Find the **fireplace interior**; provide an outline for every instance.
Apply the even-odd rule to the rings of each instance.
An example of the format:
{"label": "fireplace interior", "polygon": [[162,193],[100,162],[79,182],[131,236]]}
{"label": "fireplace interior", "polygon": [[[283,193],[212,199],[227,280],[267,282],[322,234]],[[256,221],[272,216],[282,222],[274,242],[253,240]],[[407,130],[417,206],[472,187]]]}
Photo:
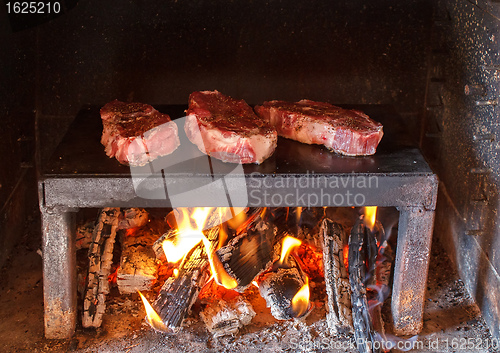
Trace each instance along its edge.
{"label": "fireplace interior", "polygon": [[[106,2],[65,0],[57,13],[41,15],[17,13],[10,1],[0,10],[0,36],[3,41],[0,100],[3,123],[1,149],[4,156],[0,173],[0,264],[8,274],[1,285],[0,302],[15,307],[29,294],[9,299],[18,269],[37,269],[44,277],[42,285],[33,284],[37,298],[36,343],[57,349],[97,347],[118,331],[126,344],[118,344],[116,350],[145,348],[144,337],[166,349],[175,349],[176,342],[193,341],[191,346],[182,344],[183,351],[252,349],[293,349],[294,332],[302,332],[299,350],[322,351],[320,346],[307,346],[310,342],[350,340],[361,323],[371,325],[374,335],[383,331],[388,342],[425,339],[429,345],[437,331],[446,336],[448,327],[461,327],[452,337],[477,337],[495,343],[500,338],[499,261],[500,237],[498,224],[499,148],[498,106],[500,7],[494,0],[450,0],[305,2],[291,4],[283,1],[231,2],[127,2],[112,4]],[[276,154],[260,165],[246,165],[242,170],[247,202],[236,202],[230,206],[245,208],[245,219],[253,214],[303,242],[289,256],[300,278],[293,296],[307,283],[311,296],[305,309],[287,309],[281,315],[271,307],[260,285],[278,272],[282,237],[273,238],[267,256],[273,258],[238,291],[224,287],[217,270],[199,272],[206,277],[181,321],[186,329],[166,334],[147,317],[139,293],[128,293],[111,277],[118,276],[126,246],[134,253],[138,245],[125,245],[138,227],[124,226],[116,232],[115,248],[109,253],[110,293],[106,295],[102,325],[85,328],[85,300],[92,258],[80,239],[86,224],[92,237],[105,209],[116,223],[135,209],[148,215],[147,227],[158,226],[153,236],[160,237],[172,229],[173,198],[144,196],[144,190],[158,191],[157,186],[176,185],[181,192],[191,189],[206,176],[225,180],[225,197],[241,187],[237,179],[220,177],[234,171],[231,166],[214,160],[209,173],[201,172],[198,160],[189,160],[162,171],[135,171],[107,157],[99,141],[102,130],[99,108],[113,100],[148,103],[175,119],[183,118],[190,92],[214,89],[254,105],[273,99],[296,101],[306,98],[361,110],[384,124],[384,136],[375,155],[366,157],[342,157],[319,147],[279,138]],[[362,306],[351,305],[353,329],[343,332],[339,307],[331,293],[340,280],[325,260],[326,219],[342,225],[344,247],[363,240],[355,224],[367,206],[378,206],[378,219],[393,252],[388,279],[389,292],[366,320],[354,316],[367,314]],[[181,270],[159,253],[154,255],[154,286],[140,291],[160,314],[161,288]],[[229,334],[205,323],[212,297],[221,297],[214,306],[230,309],[236,299],[253,309],[230,322]],[[349,278],[354,269],[370,273],[366,252],[346,251],[349,291],[362,296],[370,280]],[[215,195],[208,201],[186,196],[180,206],[193,208],[229,206]],[[319,257],[323,274],[309,278],[309,267],[299,259]],[[353,184],[336,187],[331,182],[349,177]],[[296,213],[315,219],[305,233],[303,219]],[[455,307],[458,314],[446,324],[442,312],[452,313]],[[360,188],[360,180],[376,180],[372,187]],[[439,351],[452,351],[451,337],[447,347],[443,341]],[[4,336],[8,350],[17,347]],[[316,202],[297,194],[316,195]],[[494,346],[481,345],[485,352],[494,350]],[[198,246],[210,256],[211,247]],[[380,293],[369,287],[368,296]]]}

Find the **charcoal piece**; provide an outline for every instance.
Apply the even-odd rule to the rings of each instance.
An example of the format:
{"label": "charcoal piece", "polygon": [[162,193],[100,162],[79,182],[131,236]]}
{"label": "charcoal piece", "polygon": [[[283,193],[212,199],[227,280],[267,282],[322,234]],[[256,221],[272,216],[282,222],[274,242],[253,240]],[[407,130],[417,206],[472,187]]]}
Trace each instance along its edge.
{"label": "charcoal piece", "polygon": [[367,298],[367,291],[366,284],[367,272],[375,271],[375,260],[377,255],[373,256],[373,242],[376,248],[376,234],[368,229],[364,223],[364,216],[362,215],[357,220],[352,229],[349,241],[349,253],[348,257],[349,267],[349,277],[351,288],[351,296],[354,333],[357,344],[357,348],[360,353],[380,353],[379,345],[375,343],[375,334],[369,312],[369,308]]}
{"label": "charcoal piece", "polygon": [[233,289],[241,293],[247,288],[256,277],[271,266],[275,259],[274,252],[274,246],[276,243],[276,235],[277,229],[273,224],[257,216],[252,219],[244,230],[224,246],[217,250],[216,254],[228,274],[237,281],[237,287]]}
{"label": "charcoal piece", "polygon": [[211,332],[214,338],[237,333],[243,325],[248,325],[256,314],[251,304],[241,296],[238,297],[229,301],[219,299],[212,301],[206,306],[204,310],[200,312],[200,316],[206,325],[207,329]]}
{"label": "charcoal piece", "polygon": [[292,300],[297,293],[306,283],[307,279],[293,259],[289,257],[289,267],[280,267],[275,271],[268,272],[259,278],[259,290],[261,295],[266,301],[267,305],[271,310],[272,315],[279,320],[286,320],[294,318],[302,317],[309,312],[309,308],[302,313],[295,312],[292,304]]}
{"label": "charcoal piece", "polygon": [[142,227],[148,223],[149,218],[149,214],[145,209],[139,208],[128,208],[124,209],[118,225],[119,229],[125,229],[138,228]]}
{"label": "charcoal piece", "polygon": [[331,334],[353,332],[351,301],[351,292],[349,280],[349,275],[344,263],[344,244],[347,244],[347,235],[343,227],[330,219],[325,218],[322,223],[320,233],[323,243],[323,263],[325,278],[326,289],[328,297],[328,306],[327,321]]}
{"label": "charcoal piece", "polygon": [[106,306],[105,299],[109,291],[108,275],[109,277],[113,256],[113,251],[119,219],[120,212],[120,208],[105,208],[100,211],[97,223],[94,229],[92,242],[89,248],[89,266],[88,277],[85,296],[82,323],[83,327],[100,327],[102,323],[102,317],[105,311]]}

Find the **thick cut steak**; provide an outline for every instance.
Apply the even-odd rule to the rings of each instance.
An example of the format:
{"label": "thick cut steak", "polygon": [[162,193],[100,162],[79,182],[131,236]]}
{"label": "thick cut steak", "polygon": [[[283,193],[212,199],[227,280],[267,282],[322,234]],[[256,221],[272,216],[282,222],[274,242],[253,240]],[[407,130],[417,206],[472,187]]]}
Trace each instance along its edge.
{"label": "thick cut steak", "polygon": [[243,100],[234,99],[217,91],[202,91],[192,93],[189,98],[189,105],[184,129],[189,139],[204,153],[226,162],[247,164],[252,163],[260,164],[274,152],[277,142],[277,132],[266,120],[257,116],[249,105]]}
{"label": "thick cut steak", "polygon": [[137,166],[145,165],[147,163],[158,157],[170,154],[179,146],[178,130],[176,125],[167,114],[162,114],[149,105],[141,103],[126,103],[115,100],[101,108],[100,112],[103,125],[103,131],[101,139],[101,143],[105,146],[105,152],[110,158],[114,157],[121,163],[126,165]]}
{"label": "thick cut steak", "polygon": [[279,136],[295,140],[303,143],[323,145],[337,153],[350,156],[373,155],[383,135],[383,126],[360,111],[344,109],[327,103],[304,100],[297,102],[273,101],[265,102],[260,106],[254,107],[257,114],[271,123],[277,130]]}

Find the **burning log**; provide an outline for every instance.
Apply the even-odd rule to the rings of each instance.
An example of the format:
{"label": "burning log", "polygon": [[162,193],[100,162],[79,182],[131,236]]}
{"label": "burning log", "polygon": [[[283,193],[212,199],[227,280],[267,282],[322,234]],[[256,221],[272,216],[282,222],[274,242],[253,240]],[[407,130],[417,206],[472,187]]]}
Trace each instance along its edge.
{"label": "burning log", "polygon": [[[206,254],[206,246],[212,249],[217,246],[219,239],[219,226],[209,228],[212,225],[218,225],[219,221],[218,216],[215,212],[208,216],[208,229],[202,234],[201,229],[185,231],[196,239],[200,239],[196,245],[185,255],[179,267],[178,272],[174,277],[170,277],[163,285],[157,298],[153,306],[166,329],[175,332],[180,329],[182,323],[198,296],[199,291],[204,287],[209,277],[209,273],[208,269],[209,265],[208,257],[213,254]],[[179,236],[183,230],[172,230],[161,236],[164,240]],[[205,240],[201,240],[204,236]]]}
{"label": "burning log", "polygon": [[89,249],[89,269],[86,294],[84,300],[84,309],[82,323],[84,327],[100,327],[105,309],[105,298],[109,291],[108,275],[109,276],[112,263],[113,251],[120,212],[120,208],[105,208],[100,211],[97,223],[93,233],[92,243]]}
{"label": "burning log", "polygon": [[154,242],[157,238],[150,230],[146,229],[137,236],[126,236],[122,237],[122,250],[120,262],[120,266],[117,273],[117,282],[118,288],[121,294],[128,294],[135,293],[139,290],[150,290],[156,281],[157,277],[158,264],[154,253],[151,247]]}
{"label": "burning log", "polygon": [[277,225],[278,229],[278,234],[292,234],[299,239],[303,239],[309,243],[319,247],[318,240],[316,236],[318,234],[321,223],[324,216],[324,210],[316,207],[308,208],[310,207],[279,207],[270,209],[272,216],[273,223]]}
{"label": "burning log", "polygon": [[286,320],[294,318],[299,318],[303,317],[310,312],[308,280],[295,261],[291,258],[286,267],[279,267],[277,270],[266,273],[259,278],[259,290],[261,295],[266,301],[267,305],[271,310],[272,315],[279,320]]}
{"label": "burning log", "polygon": [[353,331],[351,303],[351,293],[349,281],[349,275],[344,263],[344,246],[347,242],[347,236],[342,226],[328,218],[325,218],[322,223],[320,233],[324,246],[323,257],[324,275],[328,300],[328,306],[327,323],[332,333],[345,333]]}
{"label": "burning log", "polygon": [[373,221],[371,225],[372,229],[365,223],[365,217],[363,214],[356,222],[352,229],[349,241],[349,253],[348,257],[349,269],[349,276],[352,294],[351,295],[353,318],[353,325],[358,351],[361,353],[379,353],[378,344],[373,345],[376,339],[369,313],[369,308],[367,298],[367,284],[374,283],[377,251],[377,240],[376,236],[378,228],[383,229],[380,224]]}
{"label": "burning log", "polygon": [[262,211],[255,213],[240,231],[236,237],[231,240],[227,244],[216,251],[216,255],[222,264],[225,270],[237,283],[235,290],[242,293],[251,283],[255,278],[271,266],[274,261],[274,247],[276,240],[277,228],[270,222],[262,218]]}
{"label": "burning log", "polygon": [[204,245],[200,243],[192,249],[181,264],[178,274],[174,277],[170,277],[164,284],[153,306],[166,328],[174,332],[179,330],[185,317],[196,300],[201,289],[206,283],[209,277],[208,268],[208,261],[204,249]]}
{"label": "burning log", "polygon": [[175,239],[177,237],[179,233],[177,229],[170,229],[159,238],[152,244],[152,249],[157,259],[163,262],[167,261],[167,259],[163,249],[163,242]]}

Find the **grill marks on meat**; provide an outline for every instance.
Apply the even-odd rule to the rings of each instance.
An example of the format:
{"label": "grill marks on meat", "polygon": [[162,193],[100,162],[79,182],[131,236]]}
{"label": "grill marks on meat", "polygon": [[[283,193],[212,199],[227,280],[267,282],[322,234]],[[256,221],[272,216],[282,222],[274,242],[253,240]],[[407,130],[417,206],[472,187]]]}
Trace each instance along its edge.
{"label": "grill marks on meat", "polygon": [[304,100],[295,102],[275,101],[264,102],[261,106],[256,106],[255,110],[259,116],[270,122],[277,130],[279,136],[295,140],[303,143],[324,145],[329,149],[344,155],[353,156],[373,155],[383,135],[383,128],[381,124],[373,120],[360,111],[344,109],[327,103]]}
{"label": "grill marks on meat", "polygon": [[253,163],[260,164],[274,152],[277,142],[277,132],[266,119],[257,116],[249,105],[243,100],[234,99],[217,91],[201,91],[190,94],[186,120],[184,128],[189,140],[197,146],[202,152],[225,162],[248,164]]}
{"label": "grill marks on meat", "polygon": [[115,100],[101,108],[100,112],[103,125],[103,133],[101,138],[101,142],[105,147],[106,154],[111,158],[115,157],[119,162],[126,165],[137,166],[144,165],[158,157],[170,154],[179,146],[178,130],[176,125],[167,114],[163,114],[159,112],[150,105],[141,103],[126,103]]}

